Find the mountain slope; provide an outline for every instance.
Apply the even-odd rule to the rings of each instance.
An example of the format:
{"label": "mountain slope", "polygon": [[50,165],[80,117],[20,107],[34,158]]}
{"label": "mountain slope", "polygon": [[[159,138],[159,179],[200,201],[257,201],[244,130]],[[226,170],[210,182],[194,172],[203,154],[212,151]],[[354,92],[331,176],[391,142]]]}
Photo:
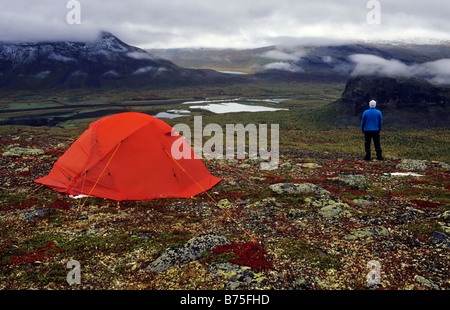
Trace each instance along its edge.
{"label": "mountain slope", "polygon": [[[269,46],[261,48],[241,50],[231,49],[184,49],[148,50],[153,54],[162,56],[181,66],[191,68],[207,68],[219,70],[232,70],[250,73],[256,73],[259,78],[278,80],[278,79],[303,81],[307,80],[320,81],[332,81],[345,82],[356,68],[377,68],[383,65],[387,66],[400,64],[404,67],[413,66],[420,64],[429,64],[425,67],[413,69],[423,69],[421,73],[431,74],[432,79],[434,74],[442,73],[443,67],[433,62],[450,58],[450,44],[444,43],[431,45],[405,44],[381,44],[356,42],[356,43],[325,45]],[[369,57],[353,58],[354,55],[373,56]],[[448,76],[449,69],[444,68]],[[446,80],[450,81],[447,76]]]}
{"label": "mountain slope", "polygon": [[183,85],[209,82],[229,78],[228,76],[209,70],[194,70],[182,68],[167,60],[152,55],[141,49],[128,45],[108,32],[102,32],[97,40],[89,42],[50,42],[28,43],[0,43],[0,88],[17,89],[77,88],[86,87],[141,87]]}

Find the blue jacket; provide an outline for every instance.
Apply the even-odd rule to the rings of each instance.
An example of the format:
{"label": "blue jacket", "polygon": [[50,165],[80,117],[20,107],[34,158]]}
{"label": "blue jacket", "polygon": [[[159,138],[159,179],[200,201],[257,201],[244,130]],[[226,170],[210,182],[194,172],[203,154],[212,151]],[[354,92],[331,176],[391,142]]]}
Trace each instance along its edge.
{"label": "blue jacket", "polygon": [[382,114],[378,109],[374,108],[370,108],[363,113],[361,123],[361,131],[381,131],[382,129],[383,122],[382,118]]}

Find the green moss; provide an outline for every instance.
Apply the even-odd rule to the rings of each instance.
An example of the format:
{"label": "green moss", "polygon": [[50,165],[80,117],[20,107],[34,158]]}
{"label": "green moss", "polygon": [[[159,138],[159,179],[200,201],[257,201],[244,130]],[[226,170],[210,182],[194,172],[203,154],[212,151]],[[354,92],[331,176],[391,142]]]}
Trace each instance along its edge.
{"label": "green moss", "polygon": [[310,264],[314,265],[322,270],[335,269],[339,269],[341,266],[341,260],[339,255],[331,254],[327,254],[322,251],[313,245],[296,239],[291,239],[285,238],[280,241],[279,245],[282,250],[283,254],[288,256],[293,259],[298,260],[304,260]]}
{"label": "green moss", "polygon": [[445,233],[445,231],[442,225],[440,225],[437,221],[428,219],[417,220],[416,222],[407,224],[405,228],[412,233],[412,234],[421,239],[427,239],[432,235],[433,231],[439,231]]}

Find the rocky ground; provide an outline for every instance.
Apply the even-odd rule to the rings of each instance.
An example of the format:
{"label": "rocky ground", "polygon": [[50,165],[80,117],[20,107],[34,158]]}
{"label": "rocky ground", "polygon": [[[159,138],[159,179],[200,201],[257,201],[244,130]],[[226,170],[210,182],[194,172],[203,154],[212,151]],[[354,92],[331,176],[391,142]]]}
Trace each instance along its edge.
{"label": "rocky ground", "polygon": [[[261,171],[258,160],[219,160],[205,161],[211,173],[224,179],[210,191],[189,199],[173,199],[118,202],[90,197],[86,202],[62,195],[31,181],[47,174],[58,157],[63,154],[73,140],[23,132],[3,135],[0,140],[0,289],[161,289],[165,290],[186,289],[229,290],[234,289],[269,290],[364,290],[373,289],[396,290],[450,290],[450,262],[449,258],[450,234],[450,167],[447,163],[387,158],[382,161],[364,161],[356,155],[296,150],[282,150],[279,168],[273,171]],[[80,284],[70,285],[67,276],[71,269],[66,266],[72,259],[79,262]]]}

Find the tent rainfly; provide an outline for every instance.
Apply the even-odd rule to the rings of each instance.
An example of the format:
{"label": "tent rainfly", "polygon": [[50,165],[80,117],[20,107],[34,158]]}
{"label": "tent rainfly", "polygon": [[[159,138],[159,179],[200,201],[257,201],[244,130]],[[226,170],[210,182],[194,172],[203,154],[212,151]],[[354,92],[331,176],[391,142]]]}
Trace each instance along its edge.
{"label": "tent rainfly", "polygon": [[[172,134],[173,128],[161,120],[145,114],[132,112],[126,112],[103,118],[90,124],[89,128],[82,134],[56,162],[48,175],[34,182],[45,185],[57,191],[71,195],[79,195],[92,196],[120,201],[127,200],[150,200],[160,198],[187,198],[192,197],[209,189],[218,183],[221,179],[211,175],[204,164],[184,139],[178,133]],[[192,152],[190,159],[183,158],[175,159],[171,154],[172,145],[175,141],[183,147],[183,154],[188,149]]]}

